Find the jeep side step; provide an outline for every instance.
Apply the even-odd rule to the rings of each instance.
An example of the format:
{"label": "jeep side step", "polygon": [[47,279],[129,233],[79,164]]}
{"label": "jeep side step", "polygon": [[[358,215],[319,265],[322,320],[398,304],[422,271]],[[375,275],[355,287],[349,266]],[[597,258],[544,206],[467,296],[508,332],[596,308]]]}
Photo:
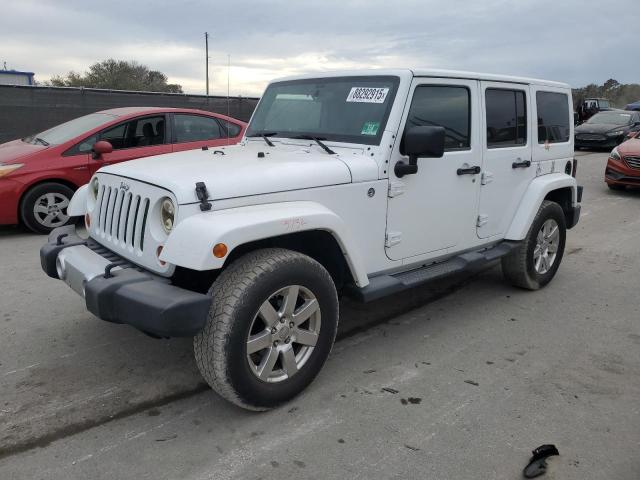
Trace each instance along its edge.
{"label": "jeep side step", "polygon": [[453,275],[478,269],[490,262],[498,259],[508,254],[516,248],[520,242],[504,241],[495,246],[480,252],[467,252],[444,261],[428,265],[404,272],[388,275],[381,275],[371,278],[369,283],[366,287],[360,288],[353,286],[348,287],[345,294],[354,299],[365,303],[437,280]]}

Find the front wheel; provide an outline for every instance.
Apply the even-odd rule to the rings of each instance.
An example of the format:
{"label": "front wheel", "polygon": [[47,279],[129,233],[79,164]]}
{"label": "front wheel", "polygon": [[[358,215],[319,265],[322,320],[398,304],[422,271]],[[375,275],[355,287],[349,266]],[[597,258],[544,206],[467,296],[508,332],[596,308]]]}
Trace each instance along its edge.
{"label": "front wheel", "polygon": [[211,289],[212,303],[205,329],[193,339],[196,362],[203,377],[218,394],[239,406],[253,410],[264,410],[278,406],[294,397],[310,384],[325,363],[334,342],[338,320],[338,302],[336,290],[331,277],[324,267],[306,255],[283,249],[264,249],[249,253],[238,259],[219,275]]}
{"label": "front wheel", "polygon": [[47,182],[38,185],[34,187],[25,194],[21,202],[20,210],[20,214],[22,222],[27,228],[36,233],[48,233],[55,228],[65,225],[71,220],[67,213],[67,208],[74,193],[72,189],[59,183]]}
{"label": "front wheel", "polygon": [[508,255],[502,258],[502,269],[504,277],[515,286],[531,290],[539,289],[549,283],[556,273],[562,260],[566,238],[566,224],[563,210],[557,203],[544,200],[532,223],[529,232],[518,248]]}

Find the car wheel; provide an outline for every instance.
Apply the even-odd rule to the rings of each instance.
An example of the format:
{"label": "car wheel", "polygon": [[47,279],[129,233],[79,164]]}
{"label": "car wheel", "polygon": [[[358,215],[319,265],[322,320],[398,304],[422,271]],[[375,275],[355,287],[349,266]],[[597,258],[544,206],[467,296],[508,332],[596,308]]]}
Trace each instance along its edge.
{"label": "car wheel", "polygon": [[203,377],[214,390],[224,398],[241,407],[252,410],[266,410],[277,406],[293,398],[311,383],[325,363],[334,342],[338,323],[338,298],[332,278],[324,267],[308,256],[285,249],[263,249],[246,254],[235,261],[219,275],[209,292],[213,299],[205,329],[193,339],[196,362]]}
{"label": "car wheel", "polygon": [[612,190],[619,191],[627,189],[625,185],[607,183],[608,188]]}
{"label": "car wheel", "polygon": [[72,189],[59,183],[47,182],[34,187],[25,194],[21,202],[20,211],[20,215],[22,222],[27,228],[36,233],[46,234],[55,228],[63,226],[69,223],[70,218],[67,214],[67,208],[74,193]]}
{"label": "car wheel", "polygon": [[533,222],[527,235],[518,248],[508,255],[502,258],[502,269],[504,277],[515,286],[531,290],[539,289],[549,283],[556,273],[562,260],[566,238],[566,224],[563,210],[557,203],[544,200]]}

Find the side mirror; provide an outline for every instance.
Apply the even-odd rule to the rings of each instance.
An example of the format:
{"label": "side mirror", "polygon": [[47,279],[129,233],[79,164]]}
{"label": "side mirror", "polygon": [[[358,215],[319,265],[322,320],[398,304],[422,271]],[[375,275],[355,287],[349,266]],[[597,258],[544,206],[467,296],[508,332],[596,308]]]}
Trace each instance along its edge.
{"label": "side mirror", "polygon": [[444,155],[445,131],[444,127],[438,126],[415,126],[406,131],[403,140],[403,144],[404,154],[409,155],[409,164],[400,161],[395,164],[394,172],[398,178],[408,174],[416,174],[418,169],[417,164],[417,158],[440,158]]}
{"label": "side mirror", "polygon": [[113,152],[113,147],[111,143],[104,140],[102,140],[95,143],[92,149],[92,159],[99,159],[103,154],[107,154]]}

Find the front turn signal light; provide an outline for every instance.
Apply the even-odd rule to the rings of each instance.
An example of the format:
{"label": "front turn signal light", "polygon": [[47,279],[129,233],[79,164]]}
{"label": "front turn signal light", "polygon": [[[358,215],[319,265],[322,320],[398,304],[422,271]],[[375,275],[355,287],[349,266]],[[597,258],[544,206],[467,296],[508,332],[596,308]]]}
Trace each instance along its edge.
{"label": "front turn signal light", "polygon": [[228,250],[227,246],[223,243],[219,243],[215,245],[214,244],[213,251],[212,249],[213,255],[217,258],[223,258],[227,255],[228,251]]}

